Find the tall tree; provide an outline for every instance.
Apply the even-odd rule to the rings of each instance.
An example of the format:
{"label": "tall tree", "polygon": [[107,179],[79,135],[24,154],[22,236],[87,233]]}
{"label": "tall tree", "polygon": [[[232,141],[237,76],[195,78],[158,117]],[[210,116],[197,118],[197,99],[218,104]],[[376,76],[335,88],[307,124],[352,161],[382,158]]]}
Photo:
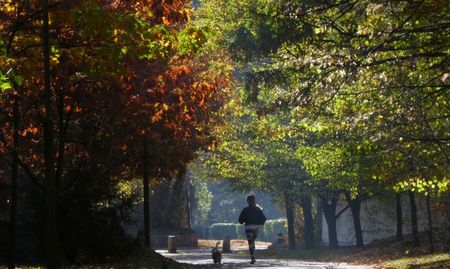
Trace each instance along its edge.
{"label": "tall tree", "polygon": [[[300,198],[304,217],[304,231],[303,235],[305,243],[305,247],[306,249],[310,249],[314,248],[315,244],[314,243],[314,224],[312,210],[312,203],[311,196],[306,194]],[[323,217],[320,214],[319,217]]]}
{"label": "tall tree", "polygon": [[[314,175],[314,171],[326,171],[326,180],[355,195],[376,193],[382,183],[387,188],[418,191],[418,185],[433,186],[439,192],[447,192],[449,167],[448,148],[448,136],[445,131],[449,129],[448,53],[449,45],[449,8],[445,1],[401,2],[344,1],[335,3],[287,1],[233,1],[228,7],[219,1],[206,1],[202,19],[216,30],[216,43],[227,46],[242,70],[248,73],[245,92],[248,102],[268,98],[261,91],[270,84],[272,91],[272,102],[259,102],[258,110],[268,114],[275,114],[288,108],[292,113],[293,121],[298,121],[296,132],[308,131],[297,144],[300,159],[309,173],[319,181],[325,178]],[[224,14],[212,14],[213,7],[220,7]],[[333,181],[331,170],[338,175]],[[277,40],[268,45],[272,37]],[[410,162],[414,162],[414,168],[410,169]]]}
{"label": "tall tree", "polygon": [[17,235],[17,212],[18,194],[17,196],[18,188],[18,176],[19,169],[18,159],[19,137],[19,113],[20,115],[19,106],[19,95],[14,92],[13,116],[12,120],[14,125],[13,130],[13,147],[12,152],[11,175],[11,196],[10,219],[10,224],[9,251],[10,251],[9,255],[8,268],[12,269],[16,267],[16,263]]}
{"label": "tall tree", "polygon": [[150,233],[151,229],[150,228],[150,206],[149,187],[150,183],[149,179],[148,164],[148,147],[146,138],[144,136],[143,143],[143,192],[144,198],[143,196],[144,210],[144,244],[145,246],[150,248],[150,241],[151,243]]}
{"label": "tall tree", "polygon": [[[119,3],[104,1],[22,1],[10,0],[0,6],[0,46],[2,50],[0,65],[0,81],[2,91],[12,88],[9,80],[2,73],[13,66],[18,79],[23,82],[20,93],[20,138],[23,142],[17,150],[17,164],[36,186],[43,186],[46,204],[46,248],[48,268],[58,266],[56,251],[66,252],[73,248],[57,248],[58,234],[69,234],[56,226],[56,221],[67,224],[69,216],[64,211],[61,218],[55,217],[58,210],[56,200],[63,198],[63,203],[77,203],[62,196],[72,197],[71,188],[77,188],[84,179],[76,177],[93,170],[98,176],[98,183],[107,178],[112,186],[142,173],[144,166],[148,170],[149,178],[163,178],[180,170],[195,156],[195,151],[212,143],[211,128],[216,122],[215,116],[227,94],[228,71],[221,67],[212,69],[214,61],[226,59],[226,55],[202,48],[206,41],[202,29],[186,25],[189,15],[186,1],[123,1]],[[12,117],[13,95],[2,93],[0,113],[7,116],[0,126],[1,136],[0,152],[2,160],[14,145]],[[142,164],[142,137],[147,137],[150,147],[147,165]],[[105,197],[83,197],[97,209],[109,202]],[[3,53],[7,46],[7,58]]]}
{"label": "tall tree", "polygon": [[417,207],[416,203],[415,196],[414,192],[410,191],[409,193],[408,191],[410,206],[411,228],[412,230],[413,240],[413,244],[415,247],[419,245],[418,230],[418,224],[417,211]]}
{"label": "tall tree", "polygon": [[45,188],[45,206],[46,210],[45,227],[46,225],[45,231],[46,249],[45,247],[46,264],[47,268],[52,269],[57,268],[59,264],[58,243],[57,208],[57,193],[53,154],[54,154],[53,138],[53,111],[52,100],[53,92],[51,88],[50,61],[49,28],[49,17],[48,0],[43,0],[42,5],[43,23],[42,30],[43,58],[44,68],[43,72],[44,82],[44,97],[45,117],[43,126],[44,132],[44,144]]}
{"label": "tall tree", "polygon": [[[338,200],[338,196],[335,194],[328,195],[330,194],[328,192],[325,197],[325,195],[321,195],[320,197],[321,201],[321,205],[323,209],[324,216],[327,223],[328,231],[328,236],[329,240],[328,244],[330,249],[338,248],[339,246],[338,240],[337,237],[337,226],[336,222],[339,215],[336,215],[336,209]],[[328,196],[332,196],[329,199]]]}
{"label": "tall tree", "polygon": [[395,203],[396,207],[396,225],[397,223],[396,232],[396,238],[398,241],[403,240],[403,221],[402,210],[401,197],[401,193],[397,193],[396,195],[396,199]]}

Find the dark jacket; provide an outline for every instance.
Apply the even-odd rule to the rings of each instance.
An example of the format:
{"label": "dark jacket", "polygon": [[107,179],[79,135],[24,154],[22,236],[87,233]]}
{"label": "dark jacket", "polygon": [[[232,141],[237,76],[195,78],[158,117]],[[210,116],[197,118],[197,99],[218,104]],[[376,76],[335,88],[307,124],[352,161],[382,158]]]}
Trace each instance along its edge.
{"label": "dark jacket", "polygon": [[262,225],[266,222],[266,218],[262,211],[259,207],[255,206],[249,206],[244,208],[240,214],[239,219],[239,223],[241,224],[250,225],[254,224],[255,225]]}

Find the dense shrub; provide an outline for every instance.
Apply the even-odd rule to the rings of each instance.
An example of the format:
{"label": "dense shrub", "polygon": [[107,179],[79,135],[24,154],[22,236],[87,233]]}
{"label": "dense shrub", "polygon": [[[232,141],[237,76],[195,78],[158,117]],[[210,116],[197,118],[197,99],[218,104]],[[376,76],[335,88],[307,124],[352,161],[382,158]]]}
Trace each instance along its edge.
{"label": "dense shrub", "polygon": [[209,239],[213,239],[220,240],[224,238],[227,235],[231,237],[231,239],[237,239],[238,237],[237,231],[238,227],[239,224],[231,223],[214,223],[216,224],[212,224],[209,228]]}
{"label": "dense shrub", "polygon": [[259,240],[271,242],[275,240],[279,232],[285,235],[287,234],[287,227],[286,220],[284,219],[274,219],[272,220],[267,220],[262,230],[259,235]]}
{"label": "dense shrub", "polygon": [[207,226],[197,225],[193,225],[192,228],[195,232],[197,234],[197,238],[202,239],[208,239],[209,237],[209,227]]}
{"label": "dense shrub", "polygon": [[[231,239],[246,239],[245,233],[245,229],[244,225],[237,224],[233,223],[214,223],[209,228],[209,239],[221,240],[227,235],[231,237]],[[267,220],[264,226],[260,230],[258,236],[258,240],[265,241],[274,241],[279,233],[287,234],[286,221],[285,219],[275,219],[271,220]]]}
{"label": "dense shrub", "polygon": [[237,239],[242,239],[240,240],[246,239],[245,228],[245,226],[243,225],[238,225],[237,228]]}
{"label": "dense shrub", "polygon": [[121,222],[126,219],[133,203],[136,198],[132,195],[127,195],[123,194],[118,185],[119,181],[112,180],[110,176],[105,172],[98,169],[95,171],[82,171],[76,170],[70,171],[67,175],[67,187],[61,193],[59,201],[60,210],[59,214],[61,251],[68,263],[101,262],[108,260],[111,257],[123,257],[129,254],[137,246],[137,242],[125,234]]}

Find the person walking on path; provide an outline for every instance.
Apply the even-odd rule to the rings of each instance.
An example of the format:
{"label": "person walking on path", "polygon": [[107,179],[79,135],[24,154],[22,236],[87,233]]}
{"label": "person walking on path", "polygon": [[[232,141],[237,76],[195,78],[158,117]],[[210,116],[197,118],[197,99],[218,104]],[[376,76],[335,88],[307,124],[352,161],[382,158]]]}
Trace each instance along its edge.
{"label": "person walking on path", "polygon": [[245,207],[240,214],[238,219],[240,224],[245,224],[245,231],[248,242],[251,259],[251,264],[255,264],[255,241],[257,237],[259,228],[265,223],[266,219],[265,215],[263,214],[262,210],[256,203],[256,199],[254,195],[248,195],[247,198],[248,207]]}

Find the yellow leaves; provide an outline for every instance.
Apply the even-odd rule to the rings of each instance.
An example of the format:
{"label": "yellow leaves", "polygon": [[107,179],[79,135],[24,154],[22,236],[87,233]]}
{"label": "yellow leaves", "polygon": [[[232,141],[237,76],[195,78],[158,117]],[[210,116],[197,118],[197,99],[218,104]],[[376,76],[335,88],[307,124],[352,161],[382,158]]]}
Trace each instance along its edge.
{"label": "yellow leaves", "polygon": [[191,19],[192,12],[191,9],[187,8],[184,8],[182,11],[183,15],[184,14],[188,21],[192,20]]}
{"label": "yellow leaves", "polygon": [[120,42],[119,41],[119,31],[118,29],[114,29],[112,33],[113,35],[113,41],[116,43]]}
{"label": "yellow leaves", "polygon": [[397,183],[394,187],[395,192],[396,191],[409,190],[414,192],[421,193],[428,195],[435,192],[440,193],[447,192],[449,184],[449,179],[445,177],[441,178],[436,177],[430,178],[412,177],[407,180],[401,181]]}
{"label": "yellow leaves", "polygon": [[358,26],[357,34],[360,35],[367,35],[371,32],[370,31],[368,27],[361,26]]}
{"label": "yellow leaves", "polygon": [[319,27],[315,27],[314,29],[314,33],[317,34],[325,33],[327,31],[327,27],[325,26],[321,26]]}
{"label": "yellow leaves", "polygon": [[154,123],[159,121],[162,120],[163,116],[164,116],[165,112],[169,110],[169,105],[165,103],[156,102],[154,105],[154,108],[157,110],[151,118],[151,122]]}
{"label": "yellow leaves", "polygon": [[133,186],[128,182],[124,181],[120,181],[117,186],[119,194],[123,197],[128,197],[132,195],[133,193]]}
{"label": "yellow leaves", "polygon": [[2,12],[10,14],[15,14],[17,9],[17,7],[15,3],[17,3],[17,1],[11,1],[5,0],[7,1],[1,1],[0,4],[1,2],[0,8],[0,12]]}
{"label": "yellow leaves", "polygon": [[60,54],[51,54],[50,60],[52,65],[53,63],[54,65],[59,64]]}

